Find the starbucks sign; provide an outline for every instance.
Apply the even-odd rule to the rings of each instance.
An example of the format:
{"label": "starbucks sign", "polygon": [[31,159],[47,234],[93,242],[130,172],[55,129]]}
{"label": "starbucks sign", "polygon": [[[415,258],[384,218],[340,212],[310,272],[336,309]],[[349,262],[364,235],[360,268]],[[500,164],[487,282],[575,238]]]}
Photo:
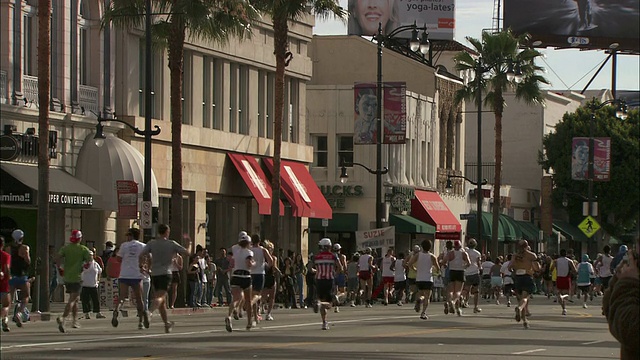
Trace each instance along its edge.
{"label": "starbucks sign", "polygon": [[10,135],[2,135],[0,138],[0,160],[9,161],[15,160],[21,152],[20,145],[16,138]]}

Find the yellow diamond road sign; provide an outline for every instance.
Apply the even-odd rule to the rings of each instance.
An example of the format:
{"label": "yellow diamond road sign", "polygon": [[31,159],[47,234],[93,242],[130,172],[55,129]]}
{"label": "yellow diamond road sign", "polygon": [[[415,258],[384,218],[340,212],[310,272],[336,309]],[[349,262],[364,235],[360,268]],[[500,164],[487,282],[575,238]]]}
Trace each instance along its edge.
{"label": "yellow diamond road sign", "polygon": [[592,217],[591,216],[587,216],[578,226],[581,231],[589,238],[593,236],[600,228],[600,226],[598,222]]}

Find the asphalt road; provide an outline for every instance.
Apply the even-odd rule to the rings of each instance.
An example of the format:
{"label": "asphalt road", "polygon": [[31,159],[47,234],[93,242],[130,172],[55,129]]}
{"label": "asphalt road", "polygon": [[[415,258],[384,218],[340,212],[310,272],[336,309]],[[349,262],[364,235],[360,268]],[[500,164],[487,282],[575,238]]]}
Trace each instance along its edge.
{"label": "asphalt road", "polygon": [[236,330],[229,334],[224,328],[224,310],[218,308],[191,314],[172,314],[171,319],[177,323],[172,333],[166,335],[158,315],[153,317],[150,329],[137,331],[137,321],[132,318],[121,318],[118,329],[111,326],[110,319],[81,320],[82,329],[70,329],[69,333],[59,333],[55,321],[43,321],[25,324],[22,329],[12,326],[10,333],[2,333],[0,350],[2,359],[222,359],[365,359],[369,360],[416,359],[450,359],[454,358],[495,359],[531,358],[548,359],[619,359],[619,344],[608,332],[607,323],[600,313],[599,298],[586,310],[577,304],[571,305],[567,316],[562,316],[558,305],[542,297],[536,297],[531,306],[531,329],[525,329],[513,319],[513,307],[484,303],[482,313],[473,315],[469,308],[462,316],[444,315],[442,303],[433,303],[429,310],[430,320],[421,320],[411,306],[377,305],[370,310],[363,307],[341,308],[340,314],[330,313],[331,330],[322,331],[319,316],[310,309],[290,310],[280,309],[274,312],[275,321],[264,321],[248,333],[244,328],[246,324],[244,320],[234,322]]}

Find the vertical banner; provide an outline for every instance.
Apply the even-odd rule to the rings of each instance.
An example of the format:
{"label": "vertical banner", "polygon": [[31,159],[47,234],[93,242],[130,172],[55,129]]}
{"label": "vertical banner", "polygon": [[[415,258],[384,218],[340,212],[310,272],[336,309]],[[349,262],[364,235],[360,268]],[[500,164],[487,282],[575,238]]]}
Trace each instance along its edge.
{"label": "vertical banner", "polygon": [[[571,167],[572,180],[589,180],[588,166],[589,160],[589,137],[574,137],[572,140],[572,169]],[[607,137],[594,138],[594,168],[593,181],[610,181],[610,175],[611,139]]]}
{"label": "vertical banner", "polygon": [[127,180],[117,180],[116,183],[117,188],[118,204],[118,217],[128,219],[136,219],[138,216],[138,210],[137,205],[138,201],[138,186],[135,181]]}
{"label": "vertical banner", "polygon": [[384,86],[384,134],[383,143],[388,144],[404,144],[406,140],[406,82],[386,82]]}
{"label": "vertical banner", "polygon": [[377,113],[377,94],[376,96],[377,85],[370,83],[356,83],[354,86],[354,144],[377,144],[377,123],[376,119]]}
{"label": "vertical banner", "polygon": [[609,181],[610,179],[611,143],[611,139],[607,137],[599,137],[594,139],[594,181]]}
{"label": "vertical banner", "polygon": [[363,231],[356,231],[356,245],[359,252],[369,247],[373,249],[382,248],[384,254],[387,248],[395,246],[395,225],[390,227],[387,227],[378,229],[374,229]]}

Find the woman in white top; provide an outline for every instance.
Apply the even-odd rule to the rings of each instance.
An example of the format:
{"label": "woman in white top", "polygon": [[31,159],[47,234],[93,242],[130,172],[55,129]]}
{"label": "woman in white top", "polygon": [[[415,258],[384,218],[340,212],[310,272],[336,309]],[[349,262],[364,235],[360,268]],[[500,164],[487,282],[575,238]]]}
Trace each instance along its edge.
{"label": "woman in white top", "polygon": [[369,308],[372,307],[372,303],[371,299],[373,283],[373,273],[374,271],[373,258],[371,255],[372,250],[370,247],[365,249],[365,254],[361,255],[358,261],[358,275],[360,279],[360,298],[365,301],[365,307]]}
{"label": "woman in white top", "polygon": [[422,251],[410,259],[407,266],[411,266],[415,264],[417,269],[416,284],[418,290],[416,303],[414,308],[416,312],[420,312],[420,306],[422,303],[422,310],[420,318],[424,320],[428,319],[426,312],[429,302],[431,296],[431,292],[433,288],[433,269],[440,270],[437,259],[430,251],[432,246],[431,240],[423,240],[421,244]]}
{"label": "woman in white top", "polygon": [[398,306],[402,306],[405,298],[406,280],[404,253],[399,253],[398,257],[395,261],[394,272],[394,288],[396,300]]}
{"label": "woman in white top", "polygon": [[[232,302],[229,304],[228,315],[225,319],[225,326],[228,333],[233,331],[231,320],[232,313],[237,313],[239,305],[243,304],[245,299],[251,299],[252,291],[250,269],[256,264],[253,259],[254,253],[250,249],[251,239],[243,230],[239,235],[238,243],[232,247],[233,260],[234,266],[231,280]],[[249,330],[252,328],[252,306],[245,306],[247,314],[247,319],[248,323],[246,329]]]}
{"label": "woman in white top", "polygon": [[389,293],[392,291],[395,280],[395,276],[394,272],[396,259],[394,255],[394,250],[391,248],[389,248],[386,255],[382,260],[382,276],[384,287],[384,306],[388,305]]}
{"label": "woman in white top", "polygon": [[455,310],[458,316],[461,316],[461,305],[460,307],[461,294],[465,279],[464,274],[464,269],[471,263],[468,255],[462,248],[461,240],[456,240],[454,243],[454,250],[448,253],[445,258],[449,268],[449,280],[448,291],[449,307],[445,309],[445,313],[451,313]]}

